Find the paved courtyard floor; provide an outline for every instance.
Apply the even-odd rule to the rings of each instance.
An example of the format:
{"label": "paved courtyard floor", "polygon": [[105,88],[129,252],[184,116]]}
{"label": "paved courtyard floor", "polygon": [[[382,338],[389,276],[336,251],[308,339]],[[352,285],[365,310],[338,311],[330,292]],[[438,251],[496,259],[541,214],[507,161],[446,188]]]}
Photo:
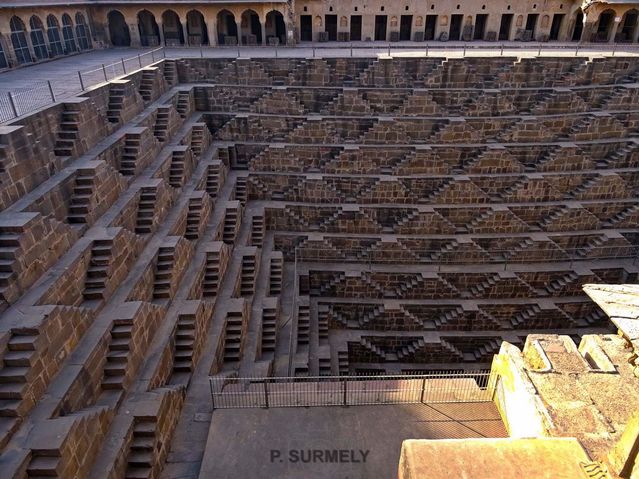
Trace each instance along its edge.
{"label": "paved courtyard floor", "polygon": [[[213,413],[206,448],[199,475],[200,479],[231,477],[238,479],[251,478],[324,478],[329,479],[386,478],[396,477],[401,445],[404,439],[435,439],[481,437],[506,437],[506,432],[494,404],[490,402],[481,403],[417,404],[339,407],[248,409],[217,410]],[[183,441],[176,441],[182,451],[172,451],[162,475],[167,478],[190,477],[197,465],[188,472],[189,443],[187,438]]]}

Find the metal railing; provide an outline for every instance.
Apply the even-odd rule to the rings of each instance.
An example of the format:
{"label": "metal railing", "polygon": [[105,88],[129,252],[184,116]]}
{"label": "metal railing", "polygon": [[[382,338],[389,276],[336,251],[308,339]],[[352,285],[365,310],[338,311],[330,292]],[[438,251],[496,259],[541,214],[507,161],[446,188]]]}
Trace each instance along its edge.
{"label": "metal railing", "polygon": [[321,57],[328,51],[327,57],[361,57],[400,53],[409,53],[413,56],[457,56],[461,57],[482,56],[489,52],[491,56],[519,56],[523,54],[539,56],[560,54],[562,56],[585,56],[593,54],[603,54],[612,56],[626,54],[639,54],[639,44],[628,44],[589,42],[548,43],[534,42],[487,42],[477,41],[469,42],[457,41],[443,42],[434,40],[421,42],[386,42],[382,41],[370,42],[312,42],[293,45],[220,45],[215,47],[195,45],[171,46],[169,52],[179,52],[178,56],[170,54],[170,58],[274,58]]}
{"label": "metal railing", "polygon": [[283,377],[242,378],[234,377],[209,377],[213,409],[289,407],[379,405],[388,404],[492,402],[496,383],[498,376],[489,370],[477,370],[468,372],[448,371],[440,371],[418,375]]}
{"label": "metal railing", "polygon": [[544,263],[568,263],[571,267],[575,261],[585,261],[592,262],[612,260],[631,260],[635,265],[639,258],[639,246],[585,246],[581,248],[561,248],[557,246],[553,249],[545,249],[542,243],[517,250],[513,248],[507,250],[483,248],[476,244],[476,250],[464,249],[464,244],[458,245],[461,250],[432,249],[424,250],[407,247],[403,250],[391,251],[355,248],[344,245],[337,245],[334,250],[327,247],[299,246],[295,247],[294,259],[295,263],[331,262],[368,264],[370,269],[373,265],[395,264],[400,265],[431,264],[439,267],[447,265],[488,264],[502,265],[506,270],[509,264]]}
{"label": "metal railing", "polygon": [[6,122],[32,112],[38,109],[52,104],[57,101],[77,95],[96,85],[119,78],[158,61],[165,57],[165,51],[163,47],[147,52],[141,53],[132,57],[124,58],[109,64],[103,64],[98,68],[86,71],[78,71],[60,78],[39,82],[27,88],[8,92],[4,95],[0,95],[0,123]]}

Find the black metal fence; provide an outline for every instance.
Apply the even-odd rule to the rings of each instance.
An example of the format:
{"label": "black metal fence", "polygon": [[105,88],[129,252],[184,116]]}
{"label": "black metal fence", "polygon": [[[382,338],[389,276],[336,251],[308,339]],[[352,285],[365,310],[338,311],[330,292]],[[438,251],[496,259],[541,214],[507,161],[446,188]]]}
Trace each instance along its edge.
{"label": "black metal fence", "polygon": [[362,376],[273,377],[257,378],[222,377],[210,377],[210,383],[213,409],[288,407],[334,406],[431,403],[492,402],[497,377],[489,369],[463,372],[453,371],[441,371],[420,375]]}
{"label": "black metal fence", "polygon": [[156,62],[164,58],[165,54],[163,47],[151,51],[142,53],[128,58],[123,58],[116,62],[101,65],[96,69],[85,71],[78,71],[63,78],[39,82],[27,88],[11,91],[0,95],[0,123],[6,122],[56,102],[56,101],[76,95],[98,84],[115,79]]}

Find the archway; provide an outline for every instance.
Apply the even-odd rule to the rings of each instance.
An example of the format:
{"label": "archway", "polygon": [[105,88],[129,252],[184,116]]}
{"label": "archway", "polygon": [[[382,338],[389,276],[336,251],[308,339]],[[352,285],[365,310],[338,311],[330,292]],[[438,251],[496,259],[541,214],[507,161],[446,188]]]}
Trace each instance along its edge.
{"label": "archway", "polygon": [[609,40],[615,16],[615,12],[611,9],[608,9],[601,13],[599,17],[597,28],[595,35],[595,41],[601,42],[605,42]]}
{"label": "archway", "polygon": [[77,50],[74,33],[73,24],[71,17],[67,14],[63,14],[62,19],[62,31],[66,53],[76,52]]}
{"label": "archway", "polygon": [[636,34],[637,26],[637,21],[639,18],[639,11],[635,9],[631,9],[625,13],[621,21],[620,26],[620,30],[618,30],[618,41],[626,43],[631,43],[634,39]]}
{"label": "archway", "polygon": [[184,45],[184,35],[181,22],[177,13],[172,10],[167,10],[162,15],[163,30],[165,45],[170,46],[175,46]]}
{"label": "archway", "polygon": [[575,23],[571,39],[571,41],[580,41],[583,33],[583,22],[584,18],[583,11],[579,8],[576,12]]}
{"label": "archway", "polygon": [[61,39],[59,24],[57,18],[51,14],[47,16],[47,35],[49,42],[49,47],[51,56],[55,56],[62,55],[64,51]]}
{"label": "archway", "polygon": [[0,36],[0,69],[8,68],[8,63],[3,44],[3,39],[1,35]]}
{"label": "archway", "polygon": [[13,16],[10,20],[11,38],[15,56],[19,64],[31,63],[32,61],[25,32],[25,26],[22,20],[18,16]]}
{"label": "archway", "polygon": [[266,23],[265,28],[267,40],[269,40],[272,36],[278,39],[279,44],[286,44],[286,27],[282,13],[278,11],[273,10],[267,14],[266,19]]}
{"label": "archway", "polygon": [[109,35],[110,33],[111,43],[115,46],[126,47],[130,46],[131,40],[129,30],[125,20],[123,14],[117,10],[109,11],[108,17]]}
{"label": "archway", "polygon": [[241,18],[242,44],[247,45],[258,45],[262,44],[262,28],[259,17],[255,11],[249,9],[243,12]]}
{"label": "archway", "polygon": [[218,45],[225,45],[234,44],[238,41],[237,34],[237,26],[234,15],[227,10],[221,10],[217,16],[217,23]]}
{"label": "archway", "polygon": [[142,10],[137,14],[138,22],[138,26],[141,44],[141,45],[146,47],[151,46],[158,46],[160,42],[159,37],[159,28],[155,19],[155,17],[149,10]]}
{"label": "archway", "polygon": [[78,43],[81,50],[86,50],[91,48],[91,43],[87,24],[83,14],[78,12],[75,16],[76,28],[76,35]]}
{"label": "archway", "polygon": [[34,14],[30,19],[30,35],[33,48],[36,58],[40,60],[48,58],[48,52],[44,36],[44,29],[43,24],[39,17]]}
{"label": "archway", "polygon": [[188,45],[207,45],[209,42],[207,28],[203,14],[196,10],[192,10],[187,13],[187,23]]}

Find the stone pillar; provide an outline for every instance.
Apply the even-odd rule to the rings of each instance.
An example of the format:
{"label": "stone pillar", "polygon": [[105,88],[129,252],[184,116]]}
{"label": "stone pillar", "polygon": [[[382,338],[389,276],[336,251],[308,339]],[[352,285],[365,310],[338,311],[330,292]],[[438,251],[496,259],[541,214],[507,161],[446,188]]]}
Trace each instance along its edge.
{"label": "stone pillar", "polygon": [[639,25],[635,24],[632,37],[632,43],[637,43],[637,42],[639,39]]}
{"label": "stone pillar", "polygon": [[164,34],[163,23],[160,21],[158,24],[159,44],[159,46],[164,46],[165,44]]}
{"label": "stone pillar", "polygon": [[188,45],[190,44],[189,41],[188,31],[187,27],[186,22],[182,22],[180,23],[182,30],[182,32],[184,40],[184,45]]}
{"label": "stone pillar", "polygon": [[217,35],[218,37],[217,26],[217,22],[216,20],[212,20],[206,24],[207,28],[207,32],[210,46],[217,46],[218,44],[218,40]]}
{"label": "stone pillar", "polygon": [[621,17],[617,16],[614,19],[613,25],[611,30],[609,40],[608,38],[608,43],[614,43],[616,34],[618,30],[619,25],[621,21]]}
{"label": "stone pillar", "polygon": [[265,21],[261,21],[260,23],[261,27],[262,43],[263,46],[267,46],[266,31]]}
{"label": "stone pillar", "polygon": [[141,47],[141,40],[138,25],[137,23],[133,24],[127,24],[129,29],[130,38],[132,47]]}
{"label": "stone pillar", "polygon": [[589,42],[596,22],[588,22],[588,17],[584,12],[583,19],[583,26],[581,38],[579,43],[584,43]]}
{"label": "stone pillar", "polygon": [[238,20],[235,20],[236,24],[237,34],[237,39],[238,45],[241,45],[242,43],[242,34],[241,17],[238,22]]}

